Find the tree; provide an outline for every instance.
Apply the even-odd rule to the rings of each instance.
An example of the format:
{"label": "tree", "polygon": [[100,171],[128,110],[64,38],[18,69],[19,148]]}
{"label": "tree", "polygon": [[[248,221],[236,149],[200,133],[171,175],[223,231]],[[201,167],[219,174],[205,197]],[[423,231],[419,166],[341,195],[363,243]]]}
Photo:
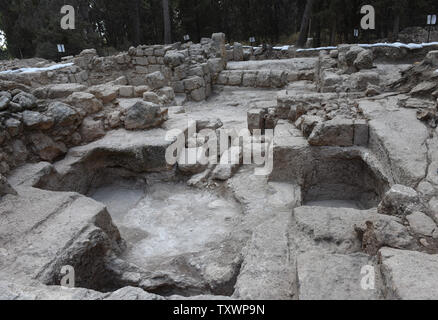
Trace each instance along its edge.
{"label": "tree", "polygon": [[393,6],[394,15],[393,32],[392,36],[393,40],[393,41],[397,41],[398,39],[400,28],[400,23],[401,15],[403,11],[407,4],[405,0],[396,0]]}
{"label": "tree", "polygon": [[162,0],[163,11],[164,29],[164,42],[165,44],[169,44],[172,42],[171,31],[171,23],[169,11],[169,1],[167,0]]}
{"label": "tree", "polygon": [[134,30],[134,38],[133,36],[134,41],[134,45],[138,46],[141,42],[140,37],[141,39],[140,20],[140,0],[133,0],[132,2],[134,6],[133,14]]}
{"label": "tree", "polygon": [[309,27],[312,12],[312,8],[314,3],[314,0],[307,0],[306,3],[305,9],[303,15],[300,31],[299,36],[297,43],[297,47],[304,47],[305,44],[307,39],[307,31]]}
{"label": "tree", "polygon": [[[74,55],[86,48],[96,48],[100,54],[112,53],[116,50],[125,51],[131,46],[141,44],[169,43],[188,34],[195,43],[203,37],[208,37],[215,32],[224,32],[229,42],[248,42],[249,37],[255,37],[257,43],[285,44],[294,41],[298,33],[299,37],[297,46],[304,47],[308,33],[315,39],[315,45],[334,45],[356,41],[379,41],[388,39],[397,40],[399,31],[407,27],[416,26],[424,27],[427,14],[438,13],[438,0],[418,0],[414,1],[402,0],[133,0],[129,1],[111,0],[68,0],[69,5],[74,6],[76,15],[76,30],[61,30],[60,25],[60,8],[65,4],[65,0],[0,0],[0,32],[3,31],[6,38],[8,56],[22,58],[38,56],[50,59],[59,59],[55,44],[61,43],[65,45],[68,55]],[[376,30],[360,30],[360,39],[353,39],[353,29],[359,28],[362,16],[360,12],[361,7],[367,4],[374,6],[376,13]]]}

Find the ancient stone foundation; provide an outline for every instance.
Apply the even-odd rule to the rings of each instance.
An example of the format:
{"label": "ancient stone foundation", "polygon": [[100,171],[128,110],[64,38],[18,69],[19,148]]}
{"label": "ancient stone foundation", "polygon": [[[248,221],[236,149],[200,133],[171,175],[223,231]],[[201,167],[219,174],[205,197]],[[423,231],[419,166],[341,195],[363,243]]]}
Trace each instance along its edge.
{"label": "ancient stone foundation", "polygon": [[[438,299],[438,234],[438,144],[437,127],[438,53],[432,45],[415,49],[393,46],[342,45],[318,50],[294,50],[290,47],[253,49],[236,43],[227,46],[224,33],[216,33],[198,43],[140,46],[114,56],[99,57],[92,48],[75,57],[65,57],[61,64],[42,60],[20,61],[29,68],[14,68],[14,61],[3,64],[0,73],[0,299],[169,300],[200,299],[304,299]],[[65,265],[75,270],[75,288],[62,289]],[[374,290],[362,289],[363,267],[374,272]],[[420,56],[421,63],[411,64]]]}

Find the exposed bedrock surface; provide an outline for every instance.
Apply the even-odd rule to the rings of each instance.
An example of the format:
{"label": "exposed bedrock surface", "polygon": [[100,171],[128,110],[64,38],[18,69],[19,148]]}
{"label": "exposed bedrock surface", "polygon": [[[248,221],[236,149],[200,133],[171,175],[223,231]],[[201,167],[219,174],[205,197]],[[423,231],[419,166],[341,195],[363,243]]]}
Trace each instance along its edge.
{"label": "exposed bedrock surface", "polygon": [[[381,63],[370,50],[347,45],[311,58],[226,62],[225,35],[217,33],[199,45],[141,46],[111,58],[99,58],[92,49],[71,60],[81,65],[49,75],[27,76],[17,74],[1,84],[0,96],[0,299],[60,299],[109,300],[294,299],[436,299],[438,240],[438,151],[436,100],[433,50],[416,68],[396,63]],[[185,156],[204,149],[204,140],[195,134],[207,129],[221,137],[221,130],[237,131],[249,129],[249,139],[228,138],[227,152],[207,155],[220,161],[231,158],[242,160],[248,149],[272,160],[274,170],[259,176],[261,165],[213,163],[185,163]],[[186,142],[174,165],[166,162],[166,150],[176,139],[165,139],[171,129],[179,129]],[[62,267],[69,265],[75,269],[75,288],[61,287]],[[423,82],[417,88],[406,78],[411,74]],[[80,78],[75,85],[61,80],[69,75]],[[237,44],[232,56],[241,61],[241,48]],[[30,93],[30,86],[37,87],[39,78],[45,86]],[[29,78],[26,86],[13,82],[20,78]],[[252,164],[257,154],[251,153]]]}

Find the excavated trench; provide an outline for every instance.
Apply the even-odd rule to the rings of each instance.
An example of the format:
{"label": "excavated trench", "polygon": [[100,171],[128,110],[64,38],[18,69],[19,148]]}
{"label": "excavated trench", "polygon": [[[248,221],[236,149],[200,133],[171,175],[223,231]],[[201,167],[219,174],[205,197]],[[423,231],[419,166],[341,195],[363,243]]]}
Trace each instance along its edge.
{"label": "excavated trench", "polygon": [[119,228],[124,239],[129,243],[128,250],[124,253],[123,257],[137,265],[147,265],[152,260],[170,256],[176,256],[182,253],[198,252],[204,248],[206,243],[213,242],[219,242],[227,232],[230,222],[240,214],[238,205],[209,191],[192,189],[181,183],[157,183],[145,188],[120,187],[119,185],[105,186],[92,191],[94,192],[89,195],[96,200],[105,204],[114,221]]}
{"label": "excavated trench", "polygon": [[[149,185],[130,185],[125,182],[117,181],[111,185],[107,185],[93,189],[88,195],[94,199],[105,204],[115,223],[118,227],[127,244],[127,248],[120,258],[143,268],[150,270],[155,266],[166,265],[168,260],[183,256],[195,255],[204,251],[220,247],[241,214],[239,205],[231,199],[211,191],[194,189],[181,182],[156,182]],[[181,268],[177,268],[180,274],[187,273]],[[209,258],[207,257],[202,263],[207,263]]]}
{"label": "excavated trench", "polygon": [[[126,286],[137,286],[149,292],[165,296],[177,295],[186,297],[206,294],[211,295],[232,296],[242,263],[242,250],[248,240],[241,227],[244,216],[241,206],[224,187],[215,190],[191,188],[186,183],[187,177],[179,176],[175,170],[160,170],[154,173],[144,169],[144,163],[130,154],[113,152],[108,156],[102,157],[102,149],[79,160],[65,168],[61,172],[53,171],[41,177],[35,187],[57,191],[75,191],[104,204],[126,245],[115,261],[113,256],[108,259],[101,251],[97,255],[86,253],[82,258],[82,267],[78,271],[78,286],[103,292],[111,292]],[[361,209],[369,209],[377,206],[388,185],[379,170],[369,165],[356,150],[337,148],[313,148],[306,151],[301,163],[289,168],[295,171],[302,190],[303,206],[347,207]],[[154,167],[160,167],[158,155]],[[54,279],[53,284],[59,283],[59,279]]]}
{"label": "excavated trench", "polygon": [[[124,250],[117,258],[124,261],[124,265],[132,267],[149,281],[150,285],[139,284],[143,281],[128,281],[121,266],[114,267],[113,261],[91,261],[86,264],[92,269],[82,268],[79,272],[77,286],[104,292],[114,291],[128,285],[141,287],[149,292],[166,296],[175,295],[188,296],[208,294],[231,296],[240,268],[239,258],[243,243],[237,245],[232,236],[234,227],[241,221],[242,211],[239,203],[224,190],[217,191],[206,189],[198,189],[187,186],[185,177],[176,175],[174,171],[167,171],[159,173],[139,173],[120,167],[106,167],[90,170],[91,162],[86,162],[61,175],[54,173],[43,176],[35,186],[39,188],[55,191],[72,191],[81,193],[105,205],[115,225],[118,229],[126,245]],[[205,270],[228,264],[229,273],[213,282],[206,279]],[[86,273],[95,274],[93,277],[85,276]],[[88,255],[84,259],[94,259]],[[54,279],[53,283],[59,283],[58,279]]]}
{"label": "excavated trench", "polygon": [[317,157],[312,158],[310,167],[305,172],[302,178],[302,192],[304,205],[309,206],[337,207],[352,208],[365,210],[377,207],[383,195],[388,190],[389,185],[380,172],[372,169],[361,157],[349,152],[344,152],[341,154],[333,154],[320,150]]}
{"label": "excavated trench", "polygon": [[[81,157],[76,162],[58,165],[61,173],[54,171],[42,177],[34,187],[56,191],[74,191],[87,196],[105,205],[126,244],[124,249],[117,258],[103,259],[100,253],[96,259],[92,254],[83,255],[84,267],[78,273],[78,286],[103,292],[111,292],[126,286],[137,286],[149,292],[165,296],[179,295],[187,297],[206,294],[211,295],[232,296],[242,264],[242,251],[248,240],[242,232],[243,211],[240,204],[224,188],[219,190],[199,189],[187,186],[187,177],[179,176],[175,170],[166,167],[162,147],[139,149],[122,152],[98,148]],[[284,170],[293,172],[293,177],[301,187],[303,206],[346,207],[366,210],[376,207],[389,186],[379,169],[368,164],[361,152],[354,148],[310,147],[303,152],[297,163],[288,163]],[[85,275],[89,273],[94,275],[81,277],[81,273]],[[54,279],[53,284],[59,283],[59,279]]]}

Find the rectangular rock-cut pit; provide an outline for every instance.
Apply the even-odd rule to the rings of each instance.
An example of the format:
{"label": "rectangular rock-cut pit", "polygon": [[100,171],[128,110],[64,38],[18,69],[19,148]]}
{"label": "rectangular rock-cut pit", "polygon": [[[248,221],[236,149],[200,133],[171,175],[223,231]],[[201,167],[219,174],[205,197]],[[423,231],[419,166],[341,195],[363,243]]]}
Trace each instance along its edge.
{"label": "rectangular rock-cut pit", "polygon": [[338,156],[325,158],[317,159],[312,160],[312,168],[304,174],[302,187],[303,199],[304,205],[313,205],[335,207],[350,207],[360,209],[369,209],[378,206],[381,198],[388,185],[372,171],[368,164],[359,157],[349,157],[345,158]]}

